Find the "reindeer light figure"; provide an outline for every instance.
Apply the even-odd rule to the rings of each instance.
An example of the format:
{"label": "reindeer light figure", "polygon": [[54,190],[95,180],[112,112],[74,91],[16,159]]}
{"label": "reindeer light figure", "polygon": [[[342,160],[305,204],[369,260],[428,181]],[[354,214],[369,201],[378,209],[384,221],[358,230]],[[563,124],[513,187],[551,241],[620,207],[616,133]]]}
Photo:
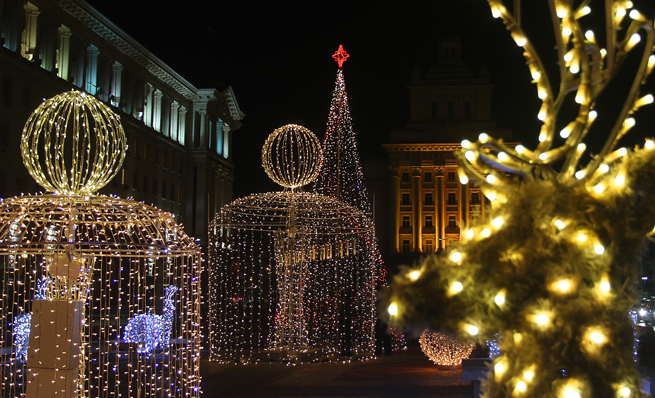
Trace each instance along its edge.
{"label": "reindeer light figure", "polygon": [[[592,0],[573,2],[569,0],[547,0],[555,30],[560,77],[560,92],[554,93],[539,56],[521,28],[519,0],[515,0],[513,14],[498,0],[488,0],[494,17],[502,19],[517,44],[522,47],[542,104],[538,117],[543,123],[535,151],[518,145],[515,149],[483,133],[476,142],[463,141],[458,157],[461,184],[474,179],[491,203],[489,223],[472,226],[463,233],[462,242],[443,257],[433,256],[397,276],[384,302],[394,320],[419,331],[426,327],[484,341],[499,333],[500,354],[491,360],[493,369],[483,387],[485,397],[639,397],[640,379],[633,359],[633,323],[627,313],[635,301],[636,262],[655,221],[655,143],[648,139],[643,148],[614,150],[618,140],[636,123],[631,116],[640,106],[653,102],[652,95],[641,96],[640,89],[655,66],[653,22],[632,8],[630,0],[606,0],[604,9],[607,29],[604,49],[597,44],[595,35],[581,28]],[[580,164],[586,149],[583,139],[589,131],[607,130],[606,123],[593,126],[602,109],[596,110],[597,102],[628,56],[641,57],[627,96],[601,150],[582,168]],[[577,117],[569,122],[561,120],[566,97],[572,93],[578,105]],[[643,54],[628,54],[632,51],[643,48]]]}
{"label": "reindeer light figure", "polygon": [[138,343],[137,352],[141,354],[149,354],[158,346],[164,349],[168,349],[170,345],[170,337],[175,309],[175,305],[173,297],[178,288],[174,285],[170,285],[165,288],[165,294],[163,315],[158,315],[150,313],[145,314],[141,314],[129,320],[125,328],[123,338],[125,343]]}
{"label": "reindeer light figure", "polygon": [[[21,313],[14,318],[12,330],[14,350],[17,362],[23,363],[27,362],[28,349],[31,330],[32,313]],[[49,286],[52,281],[50,277],[43,276],[36,283],[37,290],[34,296],[34,300],[46,300]]]}

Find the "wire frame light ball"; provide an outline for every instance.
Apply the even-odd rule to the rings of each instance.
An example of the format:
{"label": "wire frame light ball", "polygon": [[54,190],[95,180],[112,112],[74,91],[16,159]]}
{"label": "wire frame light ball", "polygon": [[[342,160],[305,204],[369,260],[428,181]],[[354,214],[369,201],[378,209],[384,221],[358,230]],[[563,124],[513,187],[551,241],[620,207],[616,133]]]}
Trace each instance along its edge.
{"label": "wire frame light ball", "polygon": [[453,367],[461,366],[462,360],[468,358],[474,349],[475,344],[468,342],[461,342],[456,338],[450,338],[442,334],[430,332],[429,330],[425,330],[420,336],[419,341],[422,351],[431,361],[437,365]]}
{"label": "wire frame light ball", "polygon": [[21,151],[24,163],[34,179],[49,192],[64,194],[78,193],[87,194],[97,191],[109,182],[117,173],[125,157],[126,145],[126,137],[119,117],[106,105],[94,97],[83,92],[74,90],[57,95],[43,102],[30,116],[24,128],[21,143]]}
{"label": "wire frame light ball", "polygon": [[290,124],[277,129],[267,138],[262,149],[262,164],[268,176],[275,182],[285,188],[295,189],[306,185],[315,180],[321,169],[323,160],[322,155],[321,145],[317,137],[308,129],[298,125]]}
{"label": "wire frame light ball", "polygon": [[[105,183],[108,177],[94,177],[90,175],[63,189],[63,180],[52,179],[53,193],[17,197],[0,200],[0,264],[2,271],[0,282],[0,328],[4,331],[0,336],[0,397],[38,396],[79,397],[200,397],[200,297],[201,251],[175,221],[174,215],[142,203],[89,192],[95,185]],[[103,140],[118,140],[117,149],[123,151],[126,147],[110,131],[123,131],[118,123],[109,129],[100,122],[97,126],[80,116],[82,122],[74,128],[63,122],[60,127],[76,133],[84,143],[70,149],[60,132],[51,130],[33,143],[32,151],[47,153],[41,146],[51,144],[61,152],[91,149],[81,155],[62,156],[68,161],[87,162],[88,170],[100,170],[95,162],[104,163],[107,156],[114,157],[110,164],[119,165],[124,155],[105,152],[92,159],[87,158]],[[63,103],[46,101],[28,121],[24,142],[30,142],[31,126],[44,126],[63,115],[46,109],[53,104],[73,115],[81,115],[100,103],[80,94],[58,96]],[[107,120],[118,120],[116,115],[105,109]],[[25,162],[40,158],[27,156]],[[107,170],[107,175],[115,175],[114,170]]]}

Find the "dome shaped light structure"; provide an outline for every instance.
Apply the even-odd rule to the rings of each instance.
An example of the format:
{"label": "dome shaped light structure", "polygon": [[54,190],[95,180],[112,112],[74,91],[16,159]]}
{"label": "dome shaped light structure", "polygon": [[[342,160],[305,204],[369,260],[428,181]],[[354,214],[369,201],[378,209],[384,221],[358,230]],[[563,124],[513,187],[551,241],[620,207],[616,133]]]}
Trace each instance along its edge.
{"label": "dome shaped light structure", "polygon": [[50,193],[5,199],[0,202],[0,263],[3,267],[0,321],[4,332],[1,336],[0,396],[124,397],[200,396],[199,355],[200,251],[170,214],[135,201],[93,194],[115,175],[123,160],[126,140],[119,118],[107,106],[82,92],[71,91],[45,101],[29,119],[24,130],[21,148],[28,171]]}
{"label": "dome shaped light structure", "polygon": [[287,125],[274,131],[265,143],[262,153],[263,165],[268,175],[286,190],[279,192],[257,194],[239,199],[223,207],[212,223],[210,229],[209,262],[209,289],[210,359],[222,362],[254,363],[259,361],[308,362],[329,358],[344,360],[372,357],[374,352],[374,326],[375,322],[374,293],[375,264],[369,244],[372,238],[373,225],[362,212],[333,198],[296,190],[315,179],[321,167],[320,143],[313,133],[301,126]]}
{"label": "dome shaped light structure", "polygon": [[450,338],[439,333],[435,333],[425,330],[420,336],[419,341],[422,351],[431,361],[437,365],[451,367],[458,367],[462,365],[462,360],[468,358],[471,354],[474,348],[475,344],[471,342],[461,342],[456,338]]}

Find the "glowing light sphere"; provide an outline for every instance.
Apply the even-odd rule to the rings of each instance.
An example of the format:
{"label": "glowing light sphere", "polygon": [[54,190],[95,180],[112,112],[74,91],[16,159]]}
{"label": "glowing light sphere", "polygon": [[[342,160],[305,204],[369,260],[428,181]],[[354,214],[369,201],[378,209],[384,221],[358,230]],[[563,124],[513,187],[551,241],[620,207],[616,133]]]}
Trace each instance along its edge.
{"label": "glowing light sphere", "polygon": [[32,177],[49,192],[64,194],[88,194],[97,191],[108,183],[118,172],[124,159],[127,146],[126,137],[118,116],[106,105],[94,97],[83,92],[73,90],[56,96],[45,101],[31,114],[24,128],[21,143],[21,151],[24,163]]}
{"label": "glowing light sphere", "polygon": [[262,149],[262,163],[267,174],[274,182],[286,188],[295,189],[306,185],[315,180],[321,169],[323,159],[321,145],[317,137],[309,130],[301,126],[291,124],[276,129],[267,139]]}
{"label": "glowing light sphere", "polygon": [[445,366],[461,366],[462,360],[468,358],[472,352],[475,345],[469,342],[461,342],[456,338],[450,339],[443,335],[438,333],[433,333],[427,330],[420,335],[419,342],[423,352],[434,364]]}

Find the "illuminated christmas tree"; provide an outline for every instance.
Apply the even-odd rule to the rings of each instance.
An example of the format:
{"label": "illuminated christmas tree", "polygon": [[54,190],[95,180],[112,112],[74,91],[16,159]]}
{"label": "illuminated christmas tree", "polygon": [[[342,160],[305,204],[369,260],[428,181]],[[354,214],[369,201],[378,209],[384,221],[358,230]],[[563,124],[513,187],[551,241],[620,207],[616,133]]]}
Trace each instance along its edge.
{"label": "illuminated christmas tree", "polygon": [[[637,123],[633,115],[640,107],[653,102],[652,94],[640,93],[655,65],[653,21],[634,9],[631,1],[577,2],[549,0],[550,17],[555,28],[555,47],[549,44],[545,48],[556,51],[559,80],[553,85],[533,44],[522,29],[521,14],[520,0],[513,1],[514,15],[498,0],[489,0],[493,17],[501,18],[525,56],[538,97],[543,101],[538,117],[543,123],[538,134],[539,144],[532,150],[520,145],[514,148],[482,132],[475,143],[464,139],[457,154],[461,183],[476,182],[491,203],[489,220],[464,230],[462,242],[445,256],[431,256],[412,269],[406,269],[394,279],[386,304],[395,321],[422,330],[426,324],[432,329],[483,342],[498,334],[499,355],[492,360],[493,371],[484,385],[484,397],[556,398],[640,397],[640,377],[633,359],[633,321],[628,314],[636,300],[636,264],[655,223],[655,142],[648,139],[642,147],[615,149],[620,139]],[[631,80],[621,97],[606,90],[624,67]],[[591,4],[604,12],[604,35],[595,35],[591,28],[597,20],[588,17]],[[589,135],[588,143],[605,142],[592,156],[584,156],[589,150],[583,141]],[[624,62],[636,56],[637,63]],[[619,109],[611,109],[620,99]],[[601,101],[609,96],[615,101]]]}
{"label": "illuminated christmas tree", "polygon": [[[326,133],[323,144],[323,152],[324,158],[323,167],[314,185],[314,191],[319,194],[335,198],[348,204],[360,210],[372,219],[371,207],[367,190],[364,184],[364,178],[348,103],[348,98],[342,69],[343,63],[349,56],[341,44],[333,56],[339,66],[329,114]],[[375,255],[377,259],[377,281],[378,287],[386,285],[386,268],[378,249],[377,236],[371,243]]]}

